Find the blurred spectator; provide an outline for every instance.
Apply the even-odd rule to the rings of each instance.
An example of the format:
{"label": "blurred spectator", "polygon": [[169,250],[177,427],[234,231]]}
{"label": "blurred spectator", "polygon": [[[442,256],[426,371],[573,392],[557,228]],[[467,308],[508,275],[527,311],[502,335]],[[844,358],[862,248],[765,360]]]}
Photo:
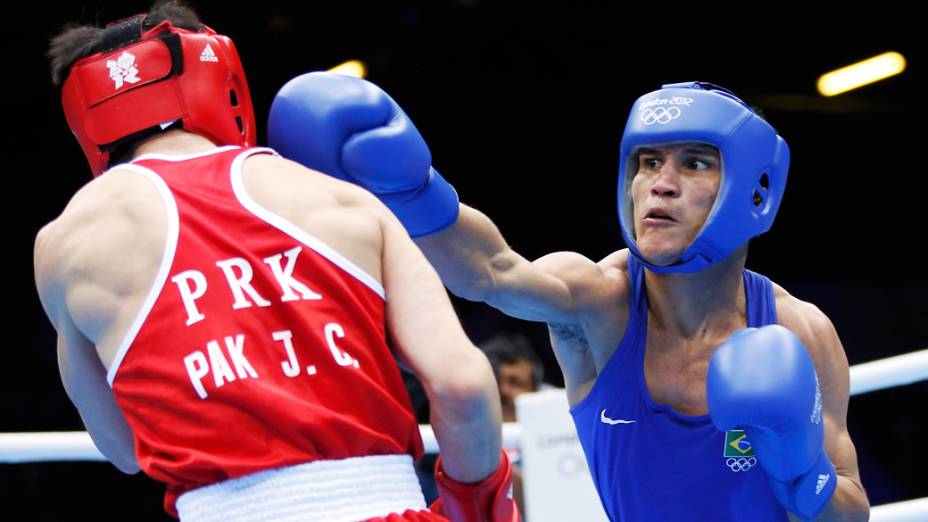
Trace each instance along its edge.
{"label": "blurred spectator", "polygon": [[532,347],[529,338],[522,334],[503,332],[477,345],[486,354],[493,368],[499,387],[504,422],[515,422],[515,398],[523,393],[538,391],[542,386],[544,376],[542,363]]}
{"label": "blurred spectator", "polygon": [[[477,345],[487,356],[491,364],[498,383],[504,422],[516,422],[515,401],[519,395],[537,391],[543,387],[543,366],[540,359],[532,348],[530,339],[523,334],[502,332]],[[523,488],[521,462],[519,448],[504,448],[512,462],[513,496],[524,518],[526,513],[523,497]]]}

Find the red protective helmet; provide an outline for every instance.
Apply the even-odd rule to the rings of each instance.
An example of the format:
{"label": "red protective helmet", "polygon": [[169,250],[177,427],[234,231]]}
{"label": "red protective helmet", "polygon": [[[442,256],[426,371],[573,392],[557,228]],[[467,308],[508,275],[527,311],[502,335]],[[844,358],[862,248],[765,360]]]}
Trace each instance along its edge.
{"label": "red protective helmet", "polygon": [[78,61],[73,65],[62,87],[62,101],[67,123],[83,149],[94,175],[98,176],[107,168],[112,150],[120,145],[153,133],[178,120],[186,131],[202,135],[218,145],[253,146],[256,140],[254,112],[244,72],[233,41],[205,26],[198,32],[177,28],[166,21],[147,31],[142,30],[145,15],[138,15],[106,26],[99,52]]}

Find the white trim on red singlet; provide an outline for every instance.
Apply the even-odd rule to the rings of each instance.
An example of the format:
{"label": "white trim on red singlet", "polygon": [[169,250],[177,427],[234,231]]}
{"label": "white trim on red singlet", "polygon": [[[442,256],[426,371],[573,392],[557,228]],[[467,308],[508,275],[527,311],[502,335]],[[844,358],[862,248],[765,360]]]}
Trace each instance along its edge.
{"label": "white trim on red singlet", "polygon": [[385,300],[386,296],[385,290],[379,281],[328,245],[280,216],[261,206],[251,198],[245,189],[243,179],[243,163],[246,158],[259,153],[268,153],[278,155],[270,148],[254,148],[246,151],[236,157],[231,166],[231,181],[234,193],[239,202],[244,208],[263,221],[301,242],[314,251],[327,259],[368,287]]}
{"label": "white trim on red singlet", "polygon": [[163,201],[167,216],[167,234],[166,243],[160,266],[151,289],[129,330],[124,337],[120,345],[115,358],[107,374],[108,383],[112,387],[117,371],[128,350],[132,344],[155,303],[166,281],[175,256],[179,232],[179,217],[176,203],[170,190],[164,181],[154,172],[147,168],[132,164],[122,164],[114,168],[135,172],[149,179],[156,187]]}
{"label": "white trim on red singlet", "polygon": [[149,153],[143,154],[132,159],[133,163],[137,161],[146,160],[156,160],[177,162],[190,160],[224,152],[242,147],[235,145],[227,145],[192,154],[182,155],[177,155],[154,153]]}

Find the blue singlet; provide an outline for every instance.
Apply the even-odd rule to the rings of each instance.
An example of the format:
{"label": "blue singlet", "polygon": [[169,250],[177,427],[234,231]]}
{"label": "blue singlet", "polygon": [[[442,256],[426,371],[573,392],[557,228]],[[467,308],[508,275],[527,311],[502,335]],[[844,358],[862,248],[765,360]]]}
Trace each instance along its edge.
{"label": "blue singlet", "polygon": [[[773,496],[765,473],[761,468],[743,432],[735,430],[724,433],[714,427],[709,416],[688,416],[677,412],[665,404],[655,404],[645,383],[643,366],[647,332],[648,304],[644,281],[644,268],[633,256],[629,256],[629,273],[631,288],[629,321],[622,340],[596,381],[588,396],[570,410],[602,503],[611,520],[627,522],[650,521],[722,521],[783,522],[788,520],[786,513]],[[772,283],[764,276],[745,270],[743,274],[746,299],[747,326],[756,327],[777,323]]]}

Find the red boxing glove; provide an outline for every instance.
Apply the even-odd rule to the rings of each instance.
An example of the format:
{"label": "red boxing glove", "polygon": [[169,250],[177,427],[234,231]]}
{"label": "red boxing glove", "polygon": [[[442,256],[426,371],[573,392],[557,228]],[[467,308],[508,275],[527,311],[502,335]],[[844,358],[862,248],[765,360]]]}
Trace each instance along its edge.
{"label": "red boxing glove", "polygon": [[466,484],[455,481],[445,474],[440,455],[436,463],[435,477],[440,495],[439,499],[429,507],[430,510],[448,518],[454,522],[520,522],[521,518],[512,494],[511,465],[505,451],[501,452],[499,467],[490,475],[478,483]]}

